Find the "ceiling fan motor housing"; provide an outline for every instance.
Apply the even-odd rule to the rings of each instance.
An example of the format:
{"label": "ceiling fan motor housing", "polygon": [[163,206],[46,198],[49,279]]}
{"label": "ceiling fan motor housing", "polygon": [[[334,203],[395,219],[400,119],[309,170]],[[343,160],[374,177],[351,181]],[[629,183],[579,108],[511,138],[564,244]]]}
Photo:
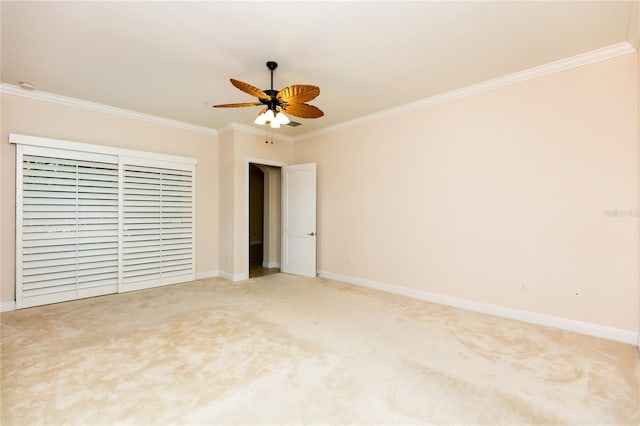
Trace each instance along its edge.
{"label": "ceiling fan motor housing", "polygon": [[271,100],[268,100],[259,98],[258,100],[263,104],[269,107],[269,109],[275,110],[276,108],[282,105],[282,102],[276,98],[277,94],[280,92],[276,90],[264,90],[265,93],[271,97]]}

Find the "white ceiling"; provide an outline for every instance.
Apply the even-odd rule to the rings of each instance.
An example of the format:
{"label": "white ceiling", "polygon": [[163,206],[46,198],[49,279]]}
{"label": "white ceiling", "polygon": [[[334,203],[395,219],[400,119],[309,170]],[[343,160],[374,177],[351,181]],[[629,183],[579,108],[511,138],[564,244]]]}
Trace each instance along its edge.
{"label": "white ceiling", "polygon": [[272,59],[280,63],[273,80],[276,90],[295,83],[317,84],[322,94],[311,103],[325,111],[325,117],[313,120],[291,118],[304,124],[297,128],[282,127],[281,134],[296,136],[376,112],[627,40],[632,7],[631,1],[437,2],[21,2],[1,1],[2,82],[12,84],[27,80],[39,90],[218,129],[232,122],[251,125],[260,107],[224,110],[207,108],[204,103],[248,102],[254,99],[230,85],[230,76],[265,89],[269,88],[269,72],[264,63]]}

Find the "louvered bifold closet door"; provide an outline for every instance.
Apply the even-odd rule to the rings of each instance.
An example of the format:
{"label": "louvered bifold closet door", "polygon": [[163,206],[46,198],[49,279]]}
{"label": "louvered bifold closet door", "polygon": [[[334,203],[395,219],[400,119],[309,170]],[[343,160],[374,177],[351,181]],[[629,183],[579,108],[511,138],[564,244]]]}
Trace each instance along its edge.
{"label": "louvered bifold closet door", "polygon": [[117,157],[95,154],[87,154],[25,146],[18,149],[18,165],[23,171],[17,174],[17,254],[18,258],[16,306],[20,308],[117,292],[118,285],[118,172]]}
{"label": "louvered bifold closet door", "polygon": [[162,167],[162,163],[158,162],[131,163],[123,162],[123,191],[122,282],[121,291],[128,291],[194,280],[194,170],[193,166],[177,167]]}

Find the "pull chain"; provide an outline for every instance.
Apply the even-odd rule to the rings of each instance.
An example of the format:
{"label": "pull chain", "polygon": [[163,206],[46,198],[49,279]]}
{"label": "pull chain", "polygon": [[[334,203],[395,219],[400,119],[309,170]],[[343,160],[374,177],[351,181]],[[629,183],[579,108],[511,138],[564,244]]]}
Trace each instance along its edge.
{"label": "pull chain", "polygon": [[[266,126],[265,129],[265,143],[268,144],[270,143],[273,144],[273,130],[269,127],[271,126]],[[269,130],[271,130],[271,141],[269,141]]]}

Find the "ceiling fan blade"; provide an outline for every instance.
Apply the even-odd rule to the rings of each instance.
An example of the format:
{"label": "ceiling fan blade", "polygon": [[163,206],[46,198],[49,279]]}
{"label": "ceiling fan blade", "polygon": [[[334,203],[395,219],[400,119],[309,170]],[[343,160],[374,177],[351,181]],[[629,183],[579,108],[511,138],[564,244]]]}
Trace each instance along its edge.
{"label": "ceiling fan blade", "polygon": [[288,114],[303,118],[318,118],[323,116],[325,114],[320,109],[314,106],[302,103],[298,104],[294,103],[283,107],[284,111]]}
{"label": "ceiling fan blade", "polygon": [[307,102],[312,100],[318,96],[320,92],[319,86],[309,85],[293,85],[280,90],[276,97],[284,103],[302,103]]}
{"label": "ceiling fan blade", "polygon": [[244,103],[236,103],[226,104],[214,105],[211,107],[218,108],[227,108],[242,107],[246,107],[264,105],[260,102],[246,102]]}
{"label": "ceiling fan blade", "polygon": [[230,80],[233,86],[234,86],[242,91],[260,99],[271,100],[271,98],[268,94],[261,90],[249,84],[232,78]]}

